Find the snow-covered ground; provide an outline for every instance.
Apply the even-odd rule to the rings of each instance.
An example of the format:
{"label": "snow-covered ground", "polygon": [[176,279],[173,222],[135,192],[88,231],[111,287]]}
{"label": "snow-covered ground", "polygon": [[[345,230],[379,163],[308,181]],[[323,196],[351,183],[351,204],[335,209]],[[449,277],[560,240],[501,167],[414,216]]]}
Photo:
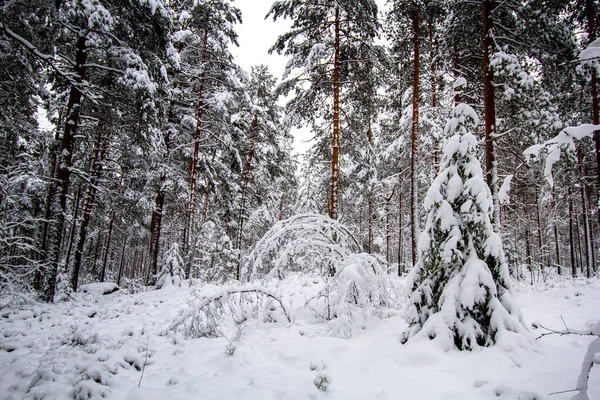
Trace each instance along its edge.
{"label": "snow-covered ground", "polygon": [[[0,313],[0,399],[59,399],[80,398],[141,399],[424,399],[570,399],[576,392],[555,394],[575,387],[587,347],[595,338],[591,336],[551,335],[534,340],[546,330],[532,327],[530,341],[507,342],[475,352],[443,351],[430,341],[410,341],[403,346],[399,341],[406,324],[400,312],[389,312],[388,319],[371,318],[364,329],[355,329],[351,338],[345,339],[332,336],[332,322],[322,322],[304,305],[307,298],[317,293],[322,284],[320,280],[304,276],[297,276],[283,282],[280,289],[282,300],[291,311],[292,323],[287,322],[279,309],[267,314],[276,322],[264,322],[264,317],[246,321],[241,330],[232,325],[223,329],[225,337],[185,339],[182,334],[165,331],[201,295],[212,295],[221,289],[215,286],[188,285],[130,295],[119,291],[105,295],[96,294],[102,287],[92,287],[72,301],[55,305],[40,304],[20,307],[5,307]],[[527,323],[562,330],[565,324],[571,329],[588,328],[600,319],[600,280],[563,280],[537,286],[517,285],[515,292]],[[600,367],[596,366],[589,378],[589,399],[600,399]]]}

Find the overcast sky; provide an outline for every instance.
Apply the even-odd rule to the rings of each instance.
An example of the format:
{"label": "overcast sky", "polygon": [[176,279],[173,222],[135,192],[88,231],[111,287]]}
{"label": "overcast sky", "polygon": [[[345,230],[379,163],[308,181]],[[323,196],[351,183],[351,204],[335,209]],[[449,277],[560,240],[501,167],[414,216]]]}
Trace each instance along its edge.
{"label": "overcast sky", "polygon": [[[278,36],[286,32],[291,26],[291,21],[280,19],[273,23],[272,17],[264,20],[274,0],[236,0],[234,4],[242,11],[243,23],[235,28],[239,36],[239,47],[231,49],[237,63],[249,73],[251,66],[262,64],[268,65],[273,75],[280,80],[283,73],[287,60],[284,56],[280,56],[275,53],[269,55],[268,50],[275,42]],[[305,141],[310,139],[311,135],[308,129],[293,129],[291,133],[295,136],[294,149],[299,153],[304,153],[311,145]],[[386,0],[376,0],[380,10],[383,10]]]}

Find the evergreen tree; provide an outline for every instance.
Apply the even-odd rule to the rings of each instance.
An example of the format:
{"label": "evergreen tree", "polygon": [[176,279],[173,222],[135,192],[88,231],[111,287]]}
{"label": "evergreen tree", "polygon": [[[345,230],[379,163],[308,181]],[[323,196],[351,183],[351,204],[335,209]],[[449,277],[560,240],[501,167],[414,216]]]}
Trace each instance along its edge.
{"label": "evergreen tree", "polygon": [[498,340],[503,331],[519,333],[524,331],[519,310],[513,301],[510,286],[508,266],[505,262],[501,239],[494,231],[491,221],[493,208],[490,190],[484,180],[480,164],[475,155],[477,140],[471,132],[478,122],[476,112],[467,104],[459,104],[454,110],[453,115],[446,127],[446,133],[452,136],[445,145],[441,169],[428,192],[424,202],[424,208],[428,215],[424,231],[419,239],[419,259],[409,278],[409,285],[412,291],[407,312],[409,328],[404,335],[404,342],[415,335],[441,341],[443,347],[447,350],[455,347],[464,351],[490,345]]}
{"label": "evergreen tree", "polygon": [[[321,117],[331,122],[331,137],[328,128],[324,130],[331,142],[331,175],[328,202],[328,213],[331,218],[337,218],[339,198],[341,117],[343,102],[343,92],[342,83],[355,66],[361,64],[347,56],[357,53],[351,49],[371,42],[378,30],[377,7],[373,0],[346,0],[333,2],[325,1],[291,0],[293,1],[275,1],[269,13],[275,20],[282,17],[293,19],[292,30],[280,36],[270,51],[276,51],[292,57],[286,67],[286,76],[292,73],[294,69],[302,70],[280,84],[280,91],[286,95],[295,88],[295,95],[288,105],[291,121],[295,125]],[[309,88],[304,88],[303,81],[309,81]]]}
{"label": "evergreen tree", "polygon": [[156,287],[159,289],[171,286],[181,286],[182,282],[185,278],[184,265],[183,260],[179,252],[179,246],[175,241],[165,254],[163,267],[157,278]]}

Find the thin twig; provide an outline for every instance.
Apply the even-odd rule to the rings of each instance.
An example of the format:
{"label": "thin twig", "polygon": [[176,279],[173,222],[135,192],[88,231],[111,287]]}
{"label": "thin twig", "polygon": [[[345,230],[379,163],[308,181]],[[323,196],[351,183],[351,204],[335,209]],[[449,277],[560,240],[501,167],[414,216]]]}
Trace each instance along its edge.
{"label": "thin twig", "polygon": [[140,379],[138,383],[138,387],[140,387],[144,375],[146,364],[147,366],[147,362],[149,351],[149,347],[147,343],[146,349],[146,353],[144,362],[142,367],[142,371]]}
{"label": "thin twig", "polygon": [[558,394],[568,393],[570,392],[579,391],[579,389],[572,389],[568,390],[560,391],[549,393],[548,396]]}

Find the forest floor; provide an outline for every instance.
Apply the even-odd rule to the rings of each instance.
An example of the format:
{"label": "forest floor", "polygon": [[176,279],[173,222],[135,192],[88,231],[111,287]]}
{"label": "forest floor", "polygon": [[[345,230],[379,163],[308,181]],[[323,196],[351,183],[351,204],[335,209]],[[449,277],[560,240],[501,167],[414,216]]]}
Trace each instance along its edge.
{"label": "forest floor", "polygon": [[[536,339],[545,331],[541,326],[560,330],[567,326],[572,329],[588,328],[600,319],[600,283],[598,279],[557,280],[533,285],[515,283],[515,294],[531,332],[529,339],[516,343],[510,342],[473,352],[443,351],[427,340],[400,344],[400,336],[406,325],[400,311],[390,312],[383,318],[371,318],[363,329],[355,329],[351,338],[337,338],[332,335],[332,322],[321,322],[303,303],[319,291],[323,282],[307,276],[298,276],[282,282],[282,300],[291,310],[292,323],[287,322],[279,312],[269,316],[276,322],[264,322],[264,318],[247,320],[241,329],[224,324],[222,337],[186,339],[181,333],[166,332],[169,325],[200,296],[213,294],[220,290],[218,286],[196,285],[130,294],[119,291],[107,295],[77,294],[74,300],[54,305],[42,304],[4,308],[0,313],[0,399],[40,399],[99,398],[139,400],[188,399],[448,399],[569,399],[578,392],[556,393],[575,388],[586,348],[595,338],[591,336],[551,335]],[[589,399],[600,399],[600,367],[596,366],[589,377]],[[400,289],[404,281],[396,279]]]}

